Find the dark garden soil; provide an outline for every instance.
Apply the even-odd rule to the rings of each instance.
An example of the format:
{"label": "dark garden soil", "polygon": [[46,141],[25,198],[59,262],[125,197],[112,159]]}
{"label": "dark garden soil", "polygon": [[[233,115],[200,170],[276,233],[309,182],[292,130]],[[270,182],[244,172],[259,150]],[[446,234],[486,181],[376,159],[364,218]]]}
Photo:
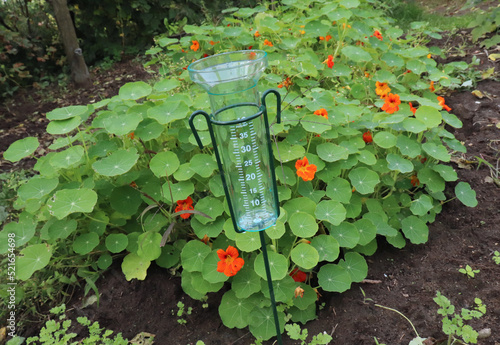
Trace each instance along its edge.
{"label": "dark garden soil", "polygon": [[[375,303],[398,310],[411,320],[420,336],[442,340],[441,316],[436,313],[438,307],[433,301],[437,291],[448,297],[458,309],[472,307],[475,296],[483,300],[488,311],[480,320],[470,323],[477,330],[491,328],[491,335],[478,343],[486,345],[500,345],[500,265],[496,265],[492,259],[494,250],[500,251],[500,185],[495,183],[495,172],[483,164],[477,165],[479,157],[495,165],[500,158],[500,82],[491,80],[480,81],[473,89],[452,91],[446,95],[446,103],[463,122],[463,129],[452,130],[457,138],[465,143],[467,154],[455,156],[451,164],[458,174],[460,181],[468,182],[476,192],[479,205],[470,209],[455,199],[443,205],[443,211],[430,226],[429,242],[422,245],[408,245],[400,251],[380,240],[377,252],[368,259],[370,281],[353,285],[349,291],[341,294],[322,292],[319,303],[318,319],[305,324],[311,336],[323,332],[333,335],[333,344],[355,345],[360,344],[375,344],[374,337],[384,344],[408,344],[415,335],[409,322],[395,312],[375,306]],[[228,329],[222,325],[217,310],[223,291],[209,295],[206,309],[202,302],[193,300],[183,293],[180,283],[180,277],[167,270],[152,266],[145,281],[126,281],[119,267],[109,270],[97,284],[101,295],[99,308],[94,304],[83,309],[83,293],[77,292],[69,304],[71,317],[86,316],[99,322],[101,326],[120,332],[129,340],[142,331],[155,335],[155,344],[188,345],[202,339],[207,345],[249,345],[254,339],[247,330]],[[43,133],[46,123],[45,114],[54,108],[72,104],[85,104],[117,93],[117,88],[129,80],[146,80],[149,76],[139,64],[128,61],[118,64],[110,71],[94,71],[95,87],[86,91],[71,91],[59,96],[48,96],[42,91],[22,94],[0,107],[0,153],[14,140],[30,135],[38,135],[42,141],[50,141]],[[483,61],[477,68],[483,71],[495,66],[498,76],[500,64],[489,61],[484,49],[470,44],[471,49],[451,57],[448,61],[463,59],[469,62],[473,54]],[[179,300],[192,309],[192,314],[181,317],[187,322],[181,325],[176,315]],[[468,265],[480,271],[475,278],[468,278],[457,270]],[[12,165],[3,161],[0,169],[5,171],[22,167],[25,163]],[[287,345],[301,344],[284,336],[283,343]],[[467,36],[459,33],[446,41],[450,44],[456,39]],[[450,183],[446,191],[449,196],[453,195],[454,183]],[[471,90],[480,90],[484,98],[479,98],[472,94]]]}

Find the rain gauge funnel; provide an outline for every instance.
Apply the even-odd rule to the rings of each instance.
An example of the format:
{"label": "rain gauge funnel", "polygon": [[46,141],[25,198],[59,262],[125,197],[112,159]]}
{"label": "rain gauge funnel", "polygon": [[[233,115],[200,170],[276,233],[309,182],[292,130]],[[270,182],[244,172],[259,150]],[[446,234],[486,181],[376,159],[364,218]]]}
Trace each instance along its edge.
{"label": "rain gauge funnel", "polygon": [[266,90],[261,98],[257,89],[257,83],[267,66],[267,53],[259,50],[246,50],[219,54],[198,60],[189,65],[188,70],[191,79],[208,92],[212,114],[200,110],[193,113],[189,119],[189,123],[200,148],[204,148],[193,122],[196,116],[203,115],[206,119],[234,228],[238,233],[259,231],[271,300],[273,307],[278,343],[282,343],[264,235],[263,230],[274,225],[279,215],[279,205],[266,105],[266,96],[272,92],[276,97],[277,105],[277,122],[280,123],[281,109],[281,96],[276,90]]}

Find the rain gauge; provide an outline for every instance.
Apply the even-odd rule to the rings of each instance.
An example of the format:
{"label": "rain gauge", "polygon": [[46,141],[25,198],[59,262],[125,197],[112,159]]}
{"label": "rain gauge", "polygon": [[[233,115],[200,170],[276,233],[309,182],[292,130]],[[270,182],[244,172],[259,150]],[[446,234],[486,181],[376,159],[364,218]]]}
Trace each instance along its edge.
{"label": "rain gauge", "polygon": [[263,231],[275,224],[279,214],[279,202],[275,175],[266,104],[266,97],[271,93],[276,96],[277,108],[276,122],[280,124],[281,108],[281,96],[276,90],[266,90],[261,98],[257,89],[257,83],[267,66],[267,53],[259,50],[245,50],[218,54],[195,61],[188,68],[190,78],[208,93],[212,111],[210,115],[202,110],[192,113],[189,123],[199,147],[204,148],[193,122],[197,115],[205,116],[235,232],[260,232],[261,243],[267,278],[272,302],[278,342],[282,344],[264,235]]}

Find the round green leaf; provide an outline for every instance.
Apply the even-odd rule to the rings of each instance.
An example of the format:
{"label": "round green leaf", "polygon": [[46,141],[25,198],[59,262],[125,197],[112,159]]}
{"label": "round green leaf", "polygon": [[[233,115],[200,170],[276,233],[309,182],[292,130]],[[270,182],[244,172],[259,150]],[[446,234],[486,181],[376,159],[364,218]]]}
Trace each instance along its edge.
{"label": "round green leaf", "polygon": [[253,267],[245,266],[234,276],[231,286],[231,290],[235,292],[235,296],[242,299],[246,298],[255,293],[261,291],[261,279],[254,270]]}
{"label": "round green leaf", "polygon": [[303,212],[298,212],[291,215],[288,221],[293,234],[299,237],[306,238],[314,236],[318,230],[318,225],[315,218],[310,214]]}
{"label": "round green leaf", "polygon": [[283,208],[285,209],[289,220],[292,215],[296,213],[303,212],[310,214],[314,214],[316,207],[316,203],[315,203],[311,200],[307,198],[296,198],[288,201],[284,204]]}
{"label": "round green leaf", "polygon": [[16,259],[16,279],[22,280],[24,281],[30,278],[34,272],[43,268],[49,263],[52,255],[52,249],[49,245],[45,244],[36,244],[27,247],[22,250],[21,251]]}
{"label": "round green leaf", "polygon": [[305,150],[303,146],[297,145],[291,145],[284,141],[280,141],[277,145],[273,145],[273,152],[275,159],[284,163],[290,161],[295,160],[301,158],[305,155]]}
{"label": "round green leaf", "polygon": [[180,164],[179,160],[177,156],[174,152],[170,151],[165,151],[157,154],[151,159],[150,164],[150,169],[157,177],[170,176],[179,168]]}
{"label": "round green leaf", "polygon": [[166,245],[162,247],[162,253],[159,258],[154,261],[158,264],[158,266],[165,268],[170,268],[178,264],[178,263],[180,259],[180,250],[172,245],[168,244],[166,244]]}
{"label": "round green leaf", "polygon": [[135,82],[130,82],[122,86],[119,91],[119,97],[124,100],[136,100],[149,95],[152,91],[152,87],[146,83],[142,81]]}
{"label": "round green leaf", "polygon": [[115,233],[117,234],[111,234],[106,237],[105,244],[107,249],[112,253],[119,253],[126,249],[128,245],[128,239],[127,235],[119,233]]}
{"label": "round green leaf", "polygon": [[321,267],[317,275],[319,284],[325,291],[336,292],[340,293],[348,290],[351,286],[352,281],[349,272],[345,268],[335,264],[327,264]]}
{"label": "round green leaf", "polygon": [[441,124],[442,118],[440,111],[439,111],[433,107],[423,105],[419,107],[415,113],[415,118],[425,124],[429,129],[437,127]]}
{"label": "round green leaf", "polygon": [[187,104],[183,101],[175,100],[169,100],[150,108],[147,113],[148,117],[154,119],[162,125],[168,124],[174,121],[183,119],[188,116],[189,108]]}
{"label": "round green leaf", "polygon": [[123,114],[113,113],[113,115],[106,117],[103,121],[103,125],[107,132],[115,135],[122,136],[134,131],[142,120],[142,118],[139,114],[129,113]]}
{"label": "round green leaf", "polygon": [[127,185],[115,188],[111,194],[110,199],[110,204],[113,209],[119,212],[124,215],[129,216],[136,214],[138,210],[140,205],[142,204],[141,193],[135,189]]}
{"label": "round green leaf", "polygon": [[[294,296],[294,292],[296,287],[296,283],[291,276],[287,275],[282,280],[274,281],[272,283],[276,302],[282,302],[286,303],[290,301]],[[258,279],[261,283],[261,290],[265,298],[270,298],[269,286],[267,281],[262,280]]]}
{"label": "round green leaf", "polygon": [[354,252],[349,252],[344,255],[344,259],[339,261],[339,266],[344,267],[349,274],[351,278],[352,282],[362,282],[366,278],[368,271],[368,266],[363,256],[358,253]]}
{"label": "round green leaf", "polygon": [[402,173],[408,173],[414,170],[414,167],[412,162],[399,156],[399,155],[391,153],[387,155],[386,159],[388,163],[388,167],[389,169],[394,171],[398,171]]}
{"label": "round green leaf", "polygon": [[220,290],[224,284],[223,282],[213,283],[208,282],[202,275],[200,272],[190,272],[191,276],[191,283],[194,289],[196,290],[200,293],[204,295],[205,295],[209,292],[216,292]]}
{"label": "round green leaf", "polygon": [[36,199],[40,199],[49,193],[56,188],[59,183],[58,178],[33,177],[24,184],[19,187],[18,194],[19,197],[24,200]]}
{"label": "round green leaf", "polygon": [[66,189],[57,191],[52,198],[47,204],[49,208],[49,212],[58,219],[62,219],[72,213],[78,212],[91,213],[97,201],[97,193],[92,190],[84,188],[80,189]]}
{"label": "round green leaf", "polygon": [[444,121],[445,122],[449,125],[455,128],[462,128],[463,124],[459,118],[457,116],[446,111],[442,111],[441,114],[442,117]]}
{"label": "round green leaf", "polygon": [[136,148],[131,148],[127,150],[121,149],[114,152],[110,155],[100,160],[95,162],[92,166],[95,171],[99,174],[105,176],[114,176],[121,175],[129,171],[136,163],[139,157]]}
{"label": "round green leaf", "polygon": [[419,198],[414,200],[411,205],[410,209],[413,214],[417,216],[424,216],[428,211],[432,209],[433,205],[433,199],[427,195],[426,194],[422,194]]}
{"label": "round green leaf", "polygon": [[147,270],[152,262],[142,258],[135,253],[130,253],[124,257],[121,267],[127,281],[134,279],[143,280],[147,277]]}
{"label": "round green leaf", "polygon": [[197,271],[201,272],[203,265],[204,260],[211,251],[210,247],[204,244],[203,242],[194,240],[195,241],[189,241],[183,248],[181,254],[181,260],[183,268],[184,269],[190,272]]}
{"label": "round green leaf", "polygon": [[[178,181],[185,181],[191,179],[191,177],[195,174],[195,170],[191,168],[190,163],[184,163],[183,165],[182,163],[174,174],[174,178]],[[222,188],[222,183],[220,178],[219,176],[218,181],[220,181],[220,189],[222,190],[222,194],[218,195],[214,194],[216,196],[220,196],[224,195],[224,192]],[[211,184],[215,182],[211,182],[218,179],[214,178],[210,179],[209,183]],[[213,187],[209,188],[213,191]]]}
{"label": "round green leaf", "polygon": [[269,228],[265,230],[266,234],[272,239],[278,239],[282,237],[285,233],[286,231],[285,226],[283,222],[278,220],[275,224]]}
{"label": "round green leaf", "polygon": [[[169,203],[174,203],[179,200],[184,200],[194,193],[194,184],[190,181],[182,181],[177,183],[171,183],[167,182],[162,185],[162,199],[166,200]],[[211,221],[216,218],[213,218],[212,220],[205,218],[206,220],[204,223]],[[173,200],[170,199],[173,198]]]}
{"label": "round green leaf", "polygon": [[[250,316],[250,323],[249,328],[253,336],[260,339],[267,340],[276,335],[276,327],[274,319],[273,310],[271,307],[265,307],[263,308],[255,308],[251,311]],[[278,311],[278,319],[280,328],[280,332],[284,332],[285,319],[285,315],[282,311]]]}
{"label": "round green leaf", "polygon": [[52,239],[57,239],[59,238],[64,239],[66,238],[77,229],[77,225],[78,225],[77,221],[74,219],[68,220],[70,219],[64,219],[62,220],[58,220],[51,224],[48,230],[49,236]]}
{"label": "round green leaf", "polygon": [[217,163],[215,161],[212,156],[205,154],[197,154],[191,158],[190,165],[192,170],[202,177],[207,178],[211,176],[213,172],[217,167]]}
{"label": "round green leaf", "polygon": [[62,108],[58,108],[51,111],[46,114],[47,119],[52,120],[50,121],[57,120],[63,120],[78,116],[81,117],[87,112],[88,108],[89,107],[81,105],[77,105],[75,106],[70,106]]}
{"label": "round green leaf", "polygon": [[330,199],[341,202],[345,204],[349,202],[351,198],[352,194],[352,187],[350,183],[346,180],[342,178],[338,177],[327,183],[326,194]]}
{"label": "round green leaf", "polygon": [[223,296],[220,303],[218,310],[222,321],[226,327],[231,328],[245,328],[248,324],[250,313],[254,308],[254,304],[251,298],[238,298],[233,290],[228,290]]}
{"label": "round green leaf", "polygon": [[332,126],[327,119],[321,116],[313,115],[308,115],[303,118],[300,122],[303,127],[307,132],[316,133],[320,134],[321,133],[327,130],[331,129]]}
{"label": "round green leaf", "polygon": [[352,185],[353,185],[358,193],[362,194],[366,194],[373,193],[375,188],[380,181],[379,176],[376,172],[365,167],[359,167],[361,168],[356,168],[350,171],[348,175]]}
{"label": "round green leaf", "polygon": [[311,244],[317,251],[319,255],[319,261],[328,261],[332,262],[337,259],[338,255],[339,255],[340,249],[339,243],[334,237],[329,235],[323,234],[316,236],[312,239]]}
{"label": "round green leaf", "polygon": [[421,148],[420,144],[416,141],[407,137],[408,136],[400,134],[397,138],[397,143],[396,145],[399,149],[401,153],[402,154],[411,158],[414,158],[421,154]]}
{"label": "round green leaf", "polygon": [[356,227],[359,233],[360,237],[358,243],[358,245],[365,245],[369,243],[374,239],[375,239],[377,233],[377,229],[375,225],[370,220],[366,219],[359,219],[361,220],[357,220],[354,224]]}
{"label": "round green leaf", "polygon": [[478,202],[476,198],[476,191],[472,190],[469,184],[465,182],[460,182],[456,185],[455,190],[455,194],[460,201],[465,205],[469,207],[476,207],[478,203]]}
{"label": "round green leaf", "polygon": [[[209,253],[205,258],[201,272],[204,279],[210,283],[214,284],[224,282],[230,278],[223,273],[217,271],[218,263],[220,260],[216,250]],[[240,271],[237,275],[238,275],[242,272]]]}
{"label": "round green leaf", "polygon": [[355,62],[367,62],[372,60],[372,58],[370,54],[361,48],[359,47],[351,46],[347,46],[343,48],[342,47],[341,53],[349,59]]}
{"label": "round green leaf", "polygon": [[194,207],[195,210],[203,213],[211,217],[212,220],[207,218],[200,215],[195,215],[195,217],[200,223],[205,224],[214,220],[224,212],[224,207],[221,200],[208,196],[198,201]]}
{"label": "round green leaf", "polygon": [[31,219],[27,217],[20,217],[19,222],[11,222],[5,225],[2,232],[5,233],[15,233],[15,242],[16,248],[18,248],[25,244],[32,239],[35,234],[36,230],[36,223]]}
{"label": "round green leaf", "polygon": [[152,140],[156,139],[163,133],[164,127],[159,124],[156,120],[147,118],[138,124],[137,128],[134,132],[135,136],[146,142]]}
{"label": "round green leaf", "polygon": [[77,237],[76,238],[73,242],[73,249],[77,254],[84,255],[90,253],[99,243],[99,236],[98,234],[93,232],[89,232],[89,233],[82,234]]}
{"label": "round green leaf", "polygon": [[[270,267],[271,278],[273,281],[282,279],[286,276],[288,267],[288,261],[284,255],[277,253],[273,251],[269,251],[268,253],[269,269]],[[262,278],[267,281],[267,279],[264,261],[263,254],[259,253],[256,258],[254,264],[254,268],[256,273]]]}
{"label": "round green leaf", "polygon": [[46,129],[47,133],[55,135],[59,135],[66,134],[72,131],[78,127],[81,123],[82,121],[81,117],[77,116],[76,117],[72,117],[68,119],[55,121],[52,121],[48,124]]}
{"label": "round green leaf", "polygon": [[373,165],[375,164],[377,160],[374,154],[371,152],[367,150],[361,150],[358,154],[358,160],[363,163],[367,165]]}
{"label": "round green leaf", "polygon": [[389,132],[383,131],[379,131],[381,132],[376,133],[374,137],[373,136],[373,141],[379,146],[386,149],[390,148],[395,146],[397,142],[397,137],[391,133]]}
{"label": "round green leaf", "polygon": [[106,253],[105,253],[101,255],[100,256],[97,262],[98,267],[102,270],[104,270],[110,267],[112,263],[112,257],[110,254]]}
{"label": "round green leaf", "polygon": [[[315,320],[317,318],[316,309],[316,304],[311,304],[304,310],[294,307],[288,308],[288,312],[291,316],[291,320],[296,323],[301,322],[299,323],[305,324],[309,321]],[[299,327],[298,324],[297,327]]]}
{"label": "round green leaf", "polygon": [[427,142],[421,145],[424,151],[432,157],[438,160],[445,162],[449,162],[451,158],[450,154],[444,145],[440,144],[436,144],[431,142]]}
{"label": "round green leaf", "polygon": [[55,153],[51,159],[50,164],[56,168],[65,169],[71,168],[79,164],[82,160],[84,156],[85,152],[83,146],[77,145],[69,148],[63,151]]}
{"label": "round green leaf", "polygon": [[358,229],[354,224],[344,221],[338,226],[331,226],[330,231],[330,235],[336,239],[341,247],[350,248],[354,248],[358,243],[360,239],[360,235]]}
{"label": "round green leaf", "polygon": [[39,142],[37,138],[33,137],[29,137],[22,139],[18,140],[11,144],[8,149],[4,153],[4,159],[5,159],[11,162],[16,162],[34,153],[39,146]]}
{"label": "round green leaf", "polygon": [[427,242],[428,238],[428,234],[429,230],[425,222],[419,218],[413,215],[406,218],[401,221],[402,230],[405,236],[414,244],[419,244]]}
{"label": "round green leaf", "polygon": [[423,123],[417,119],[413,118],[407,118],[403,121],[403,125],[404,129],[415,134],[424,132],[427,128],[427,126]]}
{"label": "round green leaf", "polygon": [[292,249],[291,254],[292,261],[300,267],[306,269],[310,269],[314,267],[318,264],[319,259],[319,255],[316,249],[312,245],[304,243],[300,243]]}
{"label": "round green leaf", "polygon": [[154,88],[156,91],[163,92],[167,92],[172,90],[180,86],[180,82],[175,78],[167,78],[169,79],[164,79],[159,81],[155,83]]}
{"label": "round green leaf", "polygon": [[453,167],[446,165],[438,164],[434,166],[431,169],[439,173],[442,178],[446,181],[450,182],[455,181],[459,178],[456,172],[453,168]]}
{"label": "round green leaf", "polygon": [[182,270],[181,277],[181,284],[182,290],[192,298],[198,300],[203,300],[207,294],[203,294],[205,293],[198,291],[202,289],[196,289],[193,285],[193,281],[197,279],[193,279],[196,275],[200,276],[200,272],[189,272],[186,270]]}
{"label": "round green leaf", "polygon": [[385,62],[389,67],[397,67],[399,68],[403,66],[404,64],[404,60],[400,57],[399,56],[394,54],[391,52],[386,52],[388,53],[384,53],[381,57],[381,60]]}
{"label": "round green leaf", "polygon": [[244,233],[236,233],[235,237],[235,241],[238,248],[243,251],[247,252],[251,252],[260,248],[261,247],[260,236],[258,232],[248,232]]}
{"label": "round green leaf", "polygon": [[423,168],[417,172],[417,177],[421,183],[425,184],[431,192],[442,192],[445,188],[445,182],[443,178],[439,174],[433,170],[429,168]]}
{"label": "round green leaf", "polygon": [[317,219],[326,221],[334,225],[339,225],[346,217],[346,211],[344,207],[340,202],[333,200],[323,200],[317,205],[315,213]]}
{"label": "round green leaf", "polygon": [[215,221],[209,222],[205,224],[201,223],[198,219],[194,218],[191,221],[191,226],[193,230],[198,238],[202,239],[205,235],[212,238],[215,238],[222,232],[225,221],[224,217],[217,217]]}
{"label": "round green leaf", "polygon": [[317,145],[316,152],[320,158],[327,162],[331,162],[338,161],[343,159],[347,159],[349,155],[347,148],[329,142]]}

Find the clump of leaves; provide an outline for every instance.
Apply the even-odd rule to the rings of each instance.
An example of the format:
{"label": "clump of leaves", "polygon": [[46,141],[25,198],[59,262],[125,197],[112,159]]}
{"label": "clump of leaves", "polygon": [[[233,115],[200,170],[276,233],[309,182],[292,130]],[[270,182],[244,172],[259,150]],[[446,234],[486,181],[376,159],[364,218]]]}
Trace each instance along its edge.
{"label": "clump of leaves", "polygon": [[478,319],[486,313],[486,307],[478,297],[474,299],[475,306],[471,309],[462,308],[460,312],[456,311],[455,307],[448,298],[444,296],[438,291],[434,299],[435,303],[440,307],[438,310],[438,314],[443,315],[442,324],[442,331],[449,336],[447,344],[449,345],[459,341],[458,338],[462,339],[464,343],[469,344],[469,343],[476,344],[477,342],[478,332],[464,322],[474,319]]}

